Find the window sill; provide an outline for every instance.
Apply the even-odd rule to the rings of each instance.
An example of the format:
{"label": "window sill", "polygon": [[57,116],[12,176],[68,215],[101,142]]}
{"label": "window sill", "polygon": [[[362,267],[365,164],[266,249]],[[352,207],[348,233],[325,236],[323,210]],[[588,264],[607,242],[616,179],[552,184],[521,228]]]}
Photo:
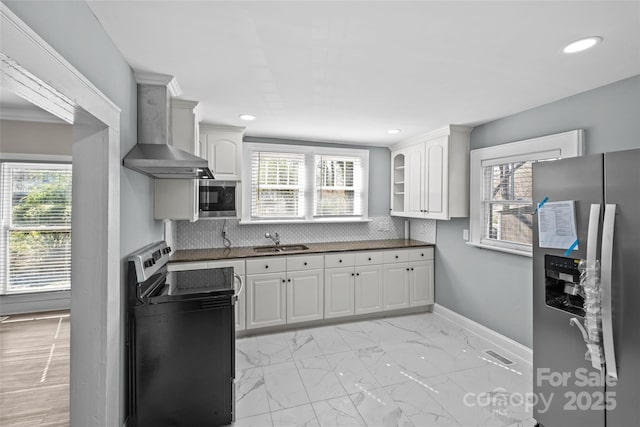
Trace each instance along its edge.
{"label": "window sill", "polygon": [[532,256],[532,252],[500,247],[478,243],[472,242],[466,242],[467,245],[477,247],[483,249],[487,249],[516,255],[523,256],[531,258]]}
{"label": "window sill", "polygon": [[334,219],[325,218],[321,219],[316,219],[310,220],[306,219],[294,220],[281,219],[277,220],[246,220],[242,219],[239,221],[239,225],[248,225],[271,224],[326,224],[349,223],[365,223],[372,222],[372,219],[368,218],[357,218],[353,219],[347,218],[336,218]]}

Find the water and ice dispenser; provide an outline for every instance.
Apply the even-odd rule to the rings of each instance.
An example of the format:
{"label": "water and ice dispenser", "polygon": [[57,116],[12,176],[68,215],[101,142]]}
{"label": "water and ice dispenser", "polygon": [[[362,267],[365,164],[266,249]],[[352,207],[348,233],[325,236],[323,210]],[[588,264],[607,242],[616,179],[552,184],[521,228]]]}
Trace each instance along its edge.
{"label": "water and ice dispenser", "polygon": [[585,317],[584,303],[585,295],[580,283],[581,272],[579,270],[580,259],[576,259],[549,255],[545,255],[545,283],[546,303],[547,305],[581,317]]}

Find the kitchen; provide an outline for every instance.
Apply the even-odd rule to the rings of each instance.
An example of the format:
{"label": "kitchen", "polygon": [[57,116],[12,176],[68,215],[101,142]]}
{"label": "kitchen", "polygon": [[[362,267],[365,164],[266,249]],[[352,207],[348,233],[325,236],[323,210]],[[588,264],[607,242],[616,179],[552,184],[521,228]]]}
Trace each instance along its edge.
{"label": "kitchen", "polygon": [[[411,219],[411,237],[430,242],[429,233],[437,234],[434,259],[436,303],[487,327],[527,347],[531,347],[532,312],[530,258],[484,250],[467,245],[463,239],[463,231],[469,229],[469,219],[461,218],[447,221],[437,221],[436,230],[429,230],[430,219]],[[470,140],[470,148],[474,149],[577,129],[586,129],[585,154],[626,149],[637,147],[637,124],[633,112],[637,112],[637,78],[624,79],[639,73],[635,67],[631,72],[622,70],[616,78],[580,88],[568,88],[553,98],[536,101],[536,94],[521,95],[526,101],[511,111],[485,118],[486,124],[474,128]],[[115,59],[117,73],[108,78],[100,70],[94,52],[81,44],[80,37],[69,37],[69,31],[76,31],[73,22],[87,22],[96,39],[102,40],[101,54],[109,59],[121,55],[110,45],[98,23],[82,5],[42,5],[54,19],[44,23],[28,5],[7,2],[10,8],[39,33],[123,109],[121,157],[125,156],[135,144],[135,79],[132,72]],[[122,259],[148,243],[163,239],[162,222],[153,221],[153,181],[133,171],[121,169],[121,238],[120,252]],[[313,228],[321,225],[310,226],[308,235],[287,234],[288,226],[281,226],[237,225],[229,223],[231,236],[244,229],[256,230],[247,245],[264,246],[270,244],[263,236],[266,231],[273,233],[279,231],[284,243],[309,243]],[[178,243],[181,229],[196,237],[208,232],[216,246],[222,245],[219,221],[200,221],[193,223],[183,222],[177,223]],[[390,180],[377,169],[370,168],[370,176],[380,179],[369,202],[370,216],[384,216],[377,196],[390,194]],[[388,233],[384,238],[404,236],[404,220],[391,217],[388,232],[378,232],[378,223],[373,229],[374,233]],[[637,57],[632,48],[637,39],[631,32],[630,52],[624,57],[637,66]],[[581,64],[574,72],[579,73],[585,70],[600,70],[598,59],[592,66]],[[425,133],[449,124],[465,122],[453,119],[424,129]],[[363,235],[369,232],[369,222],[348,230],[360,229]],[[105,393],[116,407],[120,407],[119,397]],[[589,29],[586,34],[577,34],[567,42],[598,31]],[[538,107],[500,120],[495,120],[533,107]],[[412,135],[409,127],[402,130],[407,137]],[[607,37],[596,49],[606,48]],[[478,94],[476,98],[487,99],[490,94]],[[176,73],[182,86],[188,83]],[[217,223],[218,227],[203,225],[208,222]],[[579,59],[590,62],[586,53]],[[192,96],[185,99],[197,99],[204,103],[202,98]],[[390,138],[384,128],[379,132]],[[535,80],[533,75],[521,81]],[[167,72],[158,67],[154,71]],[[248,111],[240,110],[234,116]],[[123,264],[120,271],[127,272]],[[400,141],[405,137],[393,137]],[[467,265],[460,267],[461,260]]]}

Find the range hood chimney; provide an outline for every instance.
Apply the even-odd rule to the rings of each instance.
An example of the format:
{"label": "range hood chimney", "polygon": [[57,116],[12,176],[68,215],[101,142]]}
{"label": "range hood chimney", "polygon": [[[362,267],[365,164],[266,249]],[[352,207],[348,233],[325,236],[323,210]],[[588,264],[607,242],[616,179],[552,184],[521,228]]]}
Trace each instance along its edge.
{"label": "range hood chimney", "polygon": [[175,79],[171,76],[158,74],[136,73],[138,101],[137,106],[138,143],[124,158],[124,166],[155,178],[168,179],[213,179],[214,177],[208,166],[207,160],[169,145],[170,139],[170,100],[172,96],[179,96],[181,91]]}

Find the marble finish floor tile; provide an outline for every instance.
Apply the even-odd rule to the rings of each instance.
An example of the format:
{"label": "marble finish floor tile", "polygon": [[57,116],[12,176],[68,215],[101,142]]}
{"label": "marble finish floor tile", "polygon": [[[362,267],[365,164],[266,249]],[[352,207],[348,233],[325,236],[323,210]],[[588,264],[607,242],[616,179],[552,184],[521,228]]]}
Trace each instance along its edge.
{"label": "marble finish floor tile", "polygon": [[348,396],[312,403],[321,427],[367,427],[367,425],[361,417],[358,411]]}
{"label": "marble finish floor tile", "polygon": [[349,395],[352,401],[363,419],[368,426],[401,427],[416,427],[412,421],[410,421],[398,404],[388,396],[384,389],[380,388]]}
{"label": "marble finish floor tile", "polygon": [[320,356],[323,354],[320,348],[316,342],[310,330],[301,329],[297,331],[291,332],[286,335],[286,341],[293,359],[298,360],[311,357]]}
{"label": "marble finish floor tile", "polygon": [[259,358],[261,366],[266,366],[291,361],[293,360],[287,341],[288,333],[277,333],[268,335],[258,336],[257,341]]}
{"label": "marble finish floor tile", "polygon": [[286,362],[281,364],[266,366],[263,368],[268,400],[271,411],[275,411],[289,408],[304,404],[309,403],[309,399],[298,370],[294,362]]}
{"label": "marble finish floor tile", "polygon": [[347,395],[341,383],[335,374],[332,368],[324,357],[314,357],[296,361],[297,368],[310,400],[313,402],[324,400],[345,395]]}
{"label": "marble finish floor tile", "polygon": [[256,337],[246,337],[242,338],[236,339],[235,348],[235,357],[236,371],[238,371],[249,368],[261,366],[262,365],[260,353],[258,349],[258,341]]}
{"label": "marble finish floor tile", "polygon": [[320,427],[320,424],[316,417],[314,408],[309,404],[299,406],[274,412],[271,414],[274,427]]}
{"label": "marble finish floor tile", "polygon": [[351,394],[362,391],[381,387],[374,377],[365,366],[355,352],[349,350],[348,352],[333,354],[326,357],[334,372],[348,394]]}
{"label": "marble finish floor tile", "polygon": [[351,349],[343,338],[333,325],[328,327],[322,327],[314,328],[309,331],[323,354],[328,355],[348,351]]}
{"label": "marble finish floor tile", "polygon": [[271,414],[267,413],[260,415],[254,416],[241,419],[236,419],[236,421],[227,427],[273,427],[272,421]]}
{"label": "marble finish floor tile", "polygon": [[236,418],[239,419],[270,412],[262,367],[240,370],[236,378]]}
{"label": "marble finish floor tile", "polygon": [[454,417],[445,410],[443,406],[430,395],[438,391],[432,388],[420,379],[414,378],[411,381],[383,388],[390,397],[402,410],[405,415],[417,426],[437,426],[460,427]]}
{"label": "marble finish floor tile", "polygon": [[[506,406],[502,403],[518,394],[525,395],[532,390],[532,367],[466,329],[437,314],[420,313],[409,315],[332,325],[240,339],[236,342],[237,388],[237,426],[282,426],[333,427],[337,426],[470,427],[474,426],[531,427],[535,425],[528,405],[511,404]],[[505,366],[484,352],[491,348],[516,362]],[[495,404],[486,404],[475,399],[480,392],[490,396]]]}

